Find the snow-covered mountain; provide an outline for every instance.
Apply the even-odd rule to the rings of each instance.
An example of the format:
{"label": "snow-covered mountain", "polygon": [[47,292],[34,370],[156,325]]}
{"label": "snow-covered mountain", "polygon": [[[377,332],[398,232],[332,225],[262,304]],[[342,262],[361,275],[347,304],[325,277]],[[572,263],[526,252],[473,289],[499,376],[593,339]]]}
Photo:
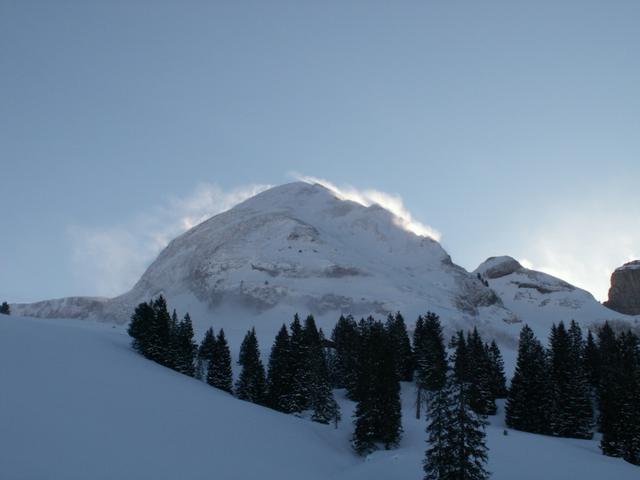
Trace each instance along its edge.
{"label": "snow-covered mountain", "polygon": [[173,240],[149,267],[131,291],[112,299],[78,297],[11,306],[16,315],[56,318],[91,318],[122,323],[127,321],[136,304],[164,293],[171,307],[190,312],[199,330],[213,323],[240,331],[254,325],[270,335],[296,312],[314,314],[322,327],[330,328],[341,313],[381,316],[400,310],[411,324],[418,315],[430,310],[439,312],[448,331],[478,325],[484,333],[512,347],[522,322],[530,323],[545,338],[552,322],[577,320],[587,327],[595,322],[614,319],[638,322],[636,318],[614,312],[604,307],[587,292],[549,275],[526,269],[510,257],[491,257],[472,273],[456,265],[438,242],[428,237],[417,235],[408,229],[405,221],[378,205],[367,206],[340,198],[339,194],[319,184],[296,182],[269,189],[224,212],[205,221]]}
{"label": "snow-covered mountain", "polygon": [[[191,312],[194,317],[215,316],[217,312],[235,312],[228,315],[258,316],[288,321],[294,312],[309,313],[335,321],[341,313],[382,316],[400,309],[410,319],[429,310],[437,311],[452,324],[512,322],[513,317],[495,294],[473,275],[455,264],[439,243],[430,238],[414,234],[403,226],[402,220],[378,205],[366,206],[340,198],[332,191],[318,184],[297,182],[270,189],[198,225],[172,241],[160,254],[130,292],[105,302],[93,299],[85,303],[91,316],[127,321],[134,305],[163,293],[172,305]],[[20,315],[59,316],[61,301],[55,301],[47,312],[46,304],[16,305],[13,310]],[[86,316],[87,309],[65,309],[64,317]]]}
{"label": "snow-covered mountain", "polygon": [[614,322],[618,321],[638,325],[639,318],[621,314],[605,307],[588,292],[551,275],[523,267],[518,261],[508,256],[490,257],[473,272],[487,282],[489,286],[500,298],[505,307],[511,311],[520,322],[528,323],[542,338],[546,338],[552,324],[561,321],[567,323],[573,320],[580,322],[583,327],[590,327],[608,320]]}

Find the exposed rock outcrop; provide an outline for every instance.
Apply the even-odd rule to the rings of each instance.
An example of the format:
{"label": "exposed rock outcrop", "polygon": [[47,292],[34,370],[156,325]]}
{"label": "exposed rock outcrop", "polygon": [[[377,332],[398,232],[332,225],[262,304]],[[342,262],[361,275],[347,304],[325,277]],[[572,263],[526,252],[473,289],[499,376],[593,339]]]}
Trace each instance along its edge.
{"label": "exposed rock outcrop", "polygon": [[614,271],[611,277],[611,286],[609,291],[608,300],[603,304],[611,309],[624,314],[633,315],[640,315],[640,260],[636,260],[625,264]]}

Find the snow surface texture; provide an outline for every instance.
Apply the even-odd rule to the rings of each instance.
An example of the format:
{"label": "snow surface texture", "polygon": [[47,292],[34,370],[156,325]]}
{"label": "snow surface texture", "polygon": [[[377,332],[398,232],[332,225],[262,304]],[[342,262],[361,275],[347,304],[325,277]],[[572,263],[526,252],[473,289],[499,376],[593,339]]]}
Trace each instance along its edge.
{"label": "snow surface texture", "polygon": [[[102,323],[53,320],[48,321],[2,316],[0,323],[0,383],[0,478],[15,480],[107,480],[220,479],[236,480],[317,480],[415,480],[423,477],[421,466],[426,446],[425,420],[414,420],[414,385],[403,384],[403,424],[405,432],[399,449],[377,452],[364,459],[352,454],[349,443],[353,403],[345,399],[342,391],[338,391],[344,420],[337,430],[235,399],[229,395],[149,361],[132,351],[124,327]],[[600,455],[596,440],[589,441],[554,438],[513,431],[504,436],[503,406],[488,428],[489,468],[495,480],[638,479],[640,470],[624,461]]]}

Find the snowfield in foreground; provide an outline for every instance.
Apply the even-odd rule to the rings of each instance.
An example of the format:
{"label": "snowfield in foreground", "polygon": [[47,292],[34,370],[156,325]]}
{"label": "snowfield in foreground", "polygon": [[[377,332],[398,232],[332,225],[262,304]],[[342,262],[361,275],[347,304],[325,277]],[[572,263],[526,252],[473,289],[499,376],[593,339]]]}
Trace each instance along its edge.
{"label": "snowfield in foreground", "polygon": [[[422,479],[421,464],[426,446],[425,420],[414,420],[413,385],[403,384],[404,437],[398,450],[379,451],[364,459],[352,454],[349,443],[353,405],[339,391],[343,420],[338,430],[242,402],[203,383],[152,363],[130,350],[125,328],[87,322],[1,317],[0,324],[0,478],[13,480],[136,479],[328,479],[361,480]],[[488,429],[489,467],[494,479],[639,479],[640,468],[600,454],[596,442],[553,438],[511,431],[504,435],[503,406]],[[271,345],[261,340],[263,352]]]}

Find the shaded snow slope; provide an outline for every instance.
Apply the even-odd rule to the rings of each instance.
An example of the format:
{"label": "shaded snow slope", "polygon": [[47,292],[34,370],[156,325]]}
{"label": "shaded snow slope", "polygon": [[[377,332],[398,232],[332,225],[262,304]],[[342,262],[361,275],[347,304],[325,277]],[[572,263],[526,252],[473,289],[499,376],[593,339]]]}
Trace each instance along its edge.
{"label": "shaded snow slope", "polygon": [[[147,480],[195,480],[217,478],[232,480],[305,480],[415,480],[423,477],[421,468],[425,447],[425,420],[414,419],[414,386],[403,383],[403,438],[398,450],[379,451],[362,460],[350,451],[351,414],[355,405],[338,392],[344,420],[338,430],[243,402],[215,389],[146,360],[129,349],[129,339],[121,326],[61,320],[42,320],[3,316],[0,320],[0,426],[0,478],[13,480],[92,479]],[[568,478],[632,480],[640,476],[640,468],[600,454],[596,441],[570,440],[510,431],[505,437],[502,414],[492,418],[487,431],[490,470],[494,480],[564,480]]]}
{"label": "shaded snow slope", "polygon": [[580,322],[585,329],[603,321],[625,322],[636,326],[640,325],[639,318],[618,313],[605,307],[588,292],[550,275],[525,268],[510,256],[488,258],[473,272],[481,275],[488,283],[490,288],[500,297],[504,306],[513,312],[518,320],[529,324],[544,341],[547,337],[552,324],[561,321],[567,323],[573,320]]}
{"label": "shaded snow slope", "polygon": [[130,479],[204,479],[327,478],[355,461],[331,446],[324,437],[330,429],[238,400],[205,384],[154,364],[129,350],[129,339],[121,329],[91,324],[48,322],[10,317],[0,321],[0,382],[2,389],[0,400],[0,478],[16,480],[59,479],[69,480]]}

